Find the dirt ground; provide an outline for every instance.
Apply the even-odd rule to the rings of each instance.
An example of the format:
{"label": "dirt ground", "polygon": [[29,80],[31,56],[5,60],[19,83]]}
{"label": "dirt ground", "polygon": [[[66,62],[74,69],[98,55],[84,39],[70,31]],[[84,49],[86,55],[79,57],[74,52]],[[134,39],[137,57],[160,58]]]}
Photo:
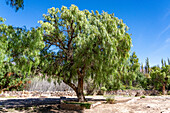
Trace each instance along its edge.
{"label": "dirt ground", "polygon": [[0,113],[5,111],[9,113],[30,113],[28,112],[35,113],[72,113],[170,113],[170,96],[146,96],[145,98],[135,97],[119,97],[119,96],[114,99],[118,101],[117,102],[116,104],[103,104],[99,105],[92,109],[88,109],[81,111],[76,111],[60,110],[57,106],[57,105],[44,106],[38,107],[34,107],[28,108],[24,110],[25,109],[6,109],[0,110]]}
{"label": "dirt ground", "polygon": [[148,97],[140,99],[141,98],[133,98],[129,101],[124,103],[110,104],[103,104],[94,108],[95,109],[85,110],[85,113],[170,113],[170,96],[168,97],[169,96],[165,96],[163,97]]}

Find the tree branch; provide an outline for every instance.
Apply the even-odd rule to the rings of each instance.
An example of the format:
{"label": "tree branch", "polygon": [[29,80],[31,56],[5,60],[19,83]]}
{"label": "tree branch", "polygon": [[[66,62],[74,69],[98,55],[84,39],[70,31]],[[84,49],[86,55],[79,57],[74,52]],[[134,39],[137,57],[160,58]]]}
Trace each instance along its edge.
{"label": "tree branch", "polygon": [[68,85],[75,91],[77,91],[77,87],[74,85],[76,84],[74,84],[69,81],[63,80],[64,83]]}

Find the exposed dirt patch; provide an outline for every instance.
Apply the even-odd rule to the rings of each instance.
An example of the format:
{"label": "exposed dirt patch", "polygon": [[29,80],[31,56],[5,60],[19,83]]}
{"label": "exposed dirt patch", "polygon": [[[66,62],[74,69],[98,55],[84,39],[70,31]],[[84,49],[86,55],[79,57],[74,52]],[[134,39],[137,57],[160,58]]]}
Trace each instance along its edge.
{"label": "exposed dirt patch", "polygon": [[85,113],[170,113],[170,95],[169,97],[167,96],[165,97],[159,96],[155,97],[148,97],[140,99],[138,97],[137,99],[133,98],[134,101],[131,101],[131,100],[127,102],[123,103],[111,104],[103,104],[99,106],[96,107],[96,108],[88,110],[85,110]]}

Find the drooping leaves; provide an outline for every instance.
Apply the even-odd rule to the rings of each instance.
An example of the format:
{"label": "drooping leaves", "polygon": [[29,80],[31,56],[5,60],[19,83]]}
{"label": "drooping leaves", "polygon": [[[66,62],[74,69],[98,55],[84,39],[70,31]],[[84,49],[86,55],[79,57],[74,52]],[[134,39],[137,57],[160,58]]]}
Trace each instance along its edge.
{"label": "drooping leaves", "polygon": [[48,14],[43,14],[44,20],[39,22],[44,30],[44,39],[46,46],[41,53],[43,61],[42,62],[42,68],[46,70],[43,71],[49,74],[47,75],[52,75],[57,76],[64,79],[68,81],[72,80],[73,81],[77,81],[78,73],[79,71],[83,76],[85,78],[92,77],[95,81],[100,83],[106,81],[115,71],[119,66],[123,64],[123,62],[129,58],[129,51],[131,47],[131,40],[130,36],[127,32],[128,28],[123,22],[123,21],[114,16],[114,14],[109,14],[103,11],[100,15],[98,11],[94,12],[90,12],[87,10],[80,11],[77,6],[73,5],[69,8],[64,6],[60,9],[56,8],[52,8],[48,9]]}
{"label": "drooping leaves", "polygon": [[[1,89],[13,86],[14,88],[15,84],[22,83],[20,82],[21,80],[23,84],[24,83],[24,79],[28,76],[33,74],[34,71],[37,67],[40,61],[39,62],[39,58],[40,50],[44,47],[44,43],[42,40],[42,29],[39,28],[30,30],[26,30],[25,28],[21,28],[10,26],[4,24],[4,19],[2,18],[0,18],[1,21],[0,26],[0,55],[1,53],[0,60],[0,76],[1,80],[0,82],[1,86],[5,86],[3,87],[1,87]],[[7,80],[11,83],[7,85],[3,85],[5,84]],[[12,73],[11,76],[7,76],[10,74],[8,73]],[[12,77],[16,78],[10,80],[11,77]]]}

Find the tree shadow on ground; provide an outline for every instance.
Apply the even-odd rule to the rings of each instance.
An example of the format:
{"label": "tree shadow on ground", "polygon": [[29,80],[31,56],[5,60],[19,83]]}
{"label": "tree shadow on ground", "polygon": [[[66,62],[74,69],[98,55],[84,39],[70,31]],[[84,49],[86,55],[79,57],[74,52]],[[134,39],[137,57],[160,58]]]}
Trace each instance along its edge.
{"label": "tree shadow on ground", "polygon": [[29,98],[25,99],[12,99],[0,100],[0,106],[4,106],[6,108],[22,107],[28,107],[42,105],[58,104],[60,104],[60,98]]}
{"label": "tree shadow on ground", "polygon": [[41,106],[26,107],[22,107],[12,108],[4,109],[0,109],[0,112],[16,112],[31,113],[83,113],[83,110],[63,110],[58,107],[60,105],[39,105]]}
{"label": "tree shadow on ground", "polygon": [[[60,98],[28,98],[26,99],[14,99],[0,100],[0,112],[14,112],[16,111],[30,113],[83,113],[83,110],[64,110],[60,109],[59,104],[60,106],[61,100]],[[93,102],[100,101],[105,101],[105,99],[97,99],[87,98],[87,101],[95,101]],[[77,98],[67,98],[64,100],[71,101],[77,101]]]}

